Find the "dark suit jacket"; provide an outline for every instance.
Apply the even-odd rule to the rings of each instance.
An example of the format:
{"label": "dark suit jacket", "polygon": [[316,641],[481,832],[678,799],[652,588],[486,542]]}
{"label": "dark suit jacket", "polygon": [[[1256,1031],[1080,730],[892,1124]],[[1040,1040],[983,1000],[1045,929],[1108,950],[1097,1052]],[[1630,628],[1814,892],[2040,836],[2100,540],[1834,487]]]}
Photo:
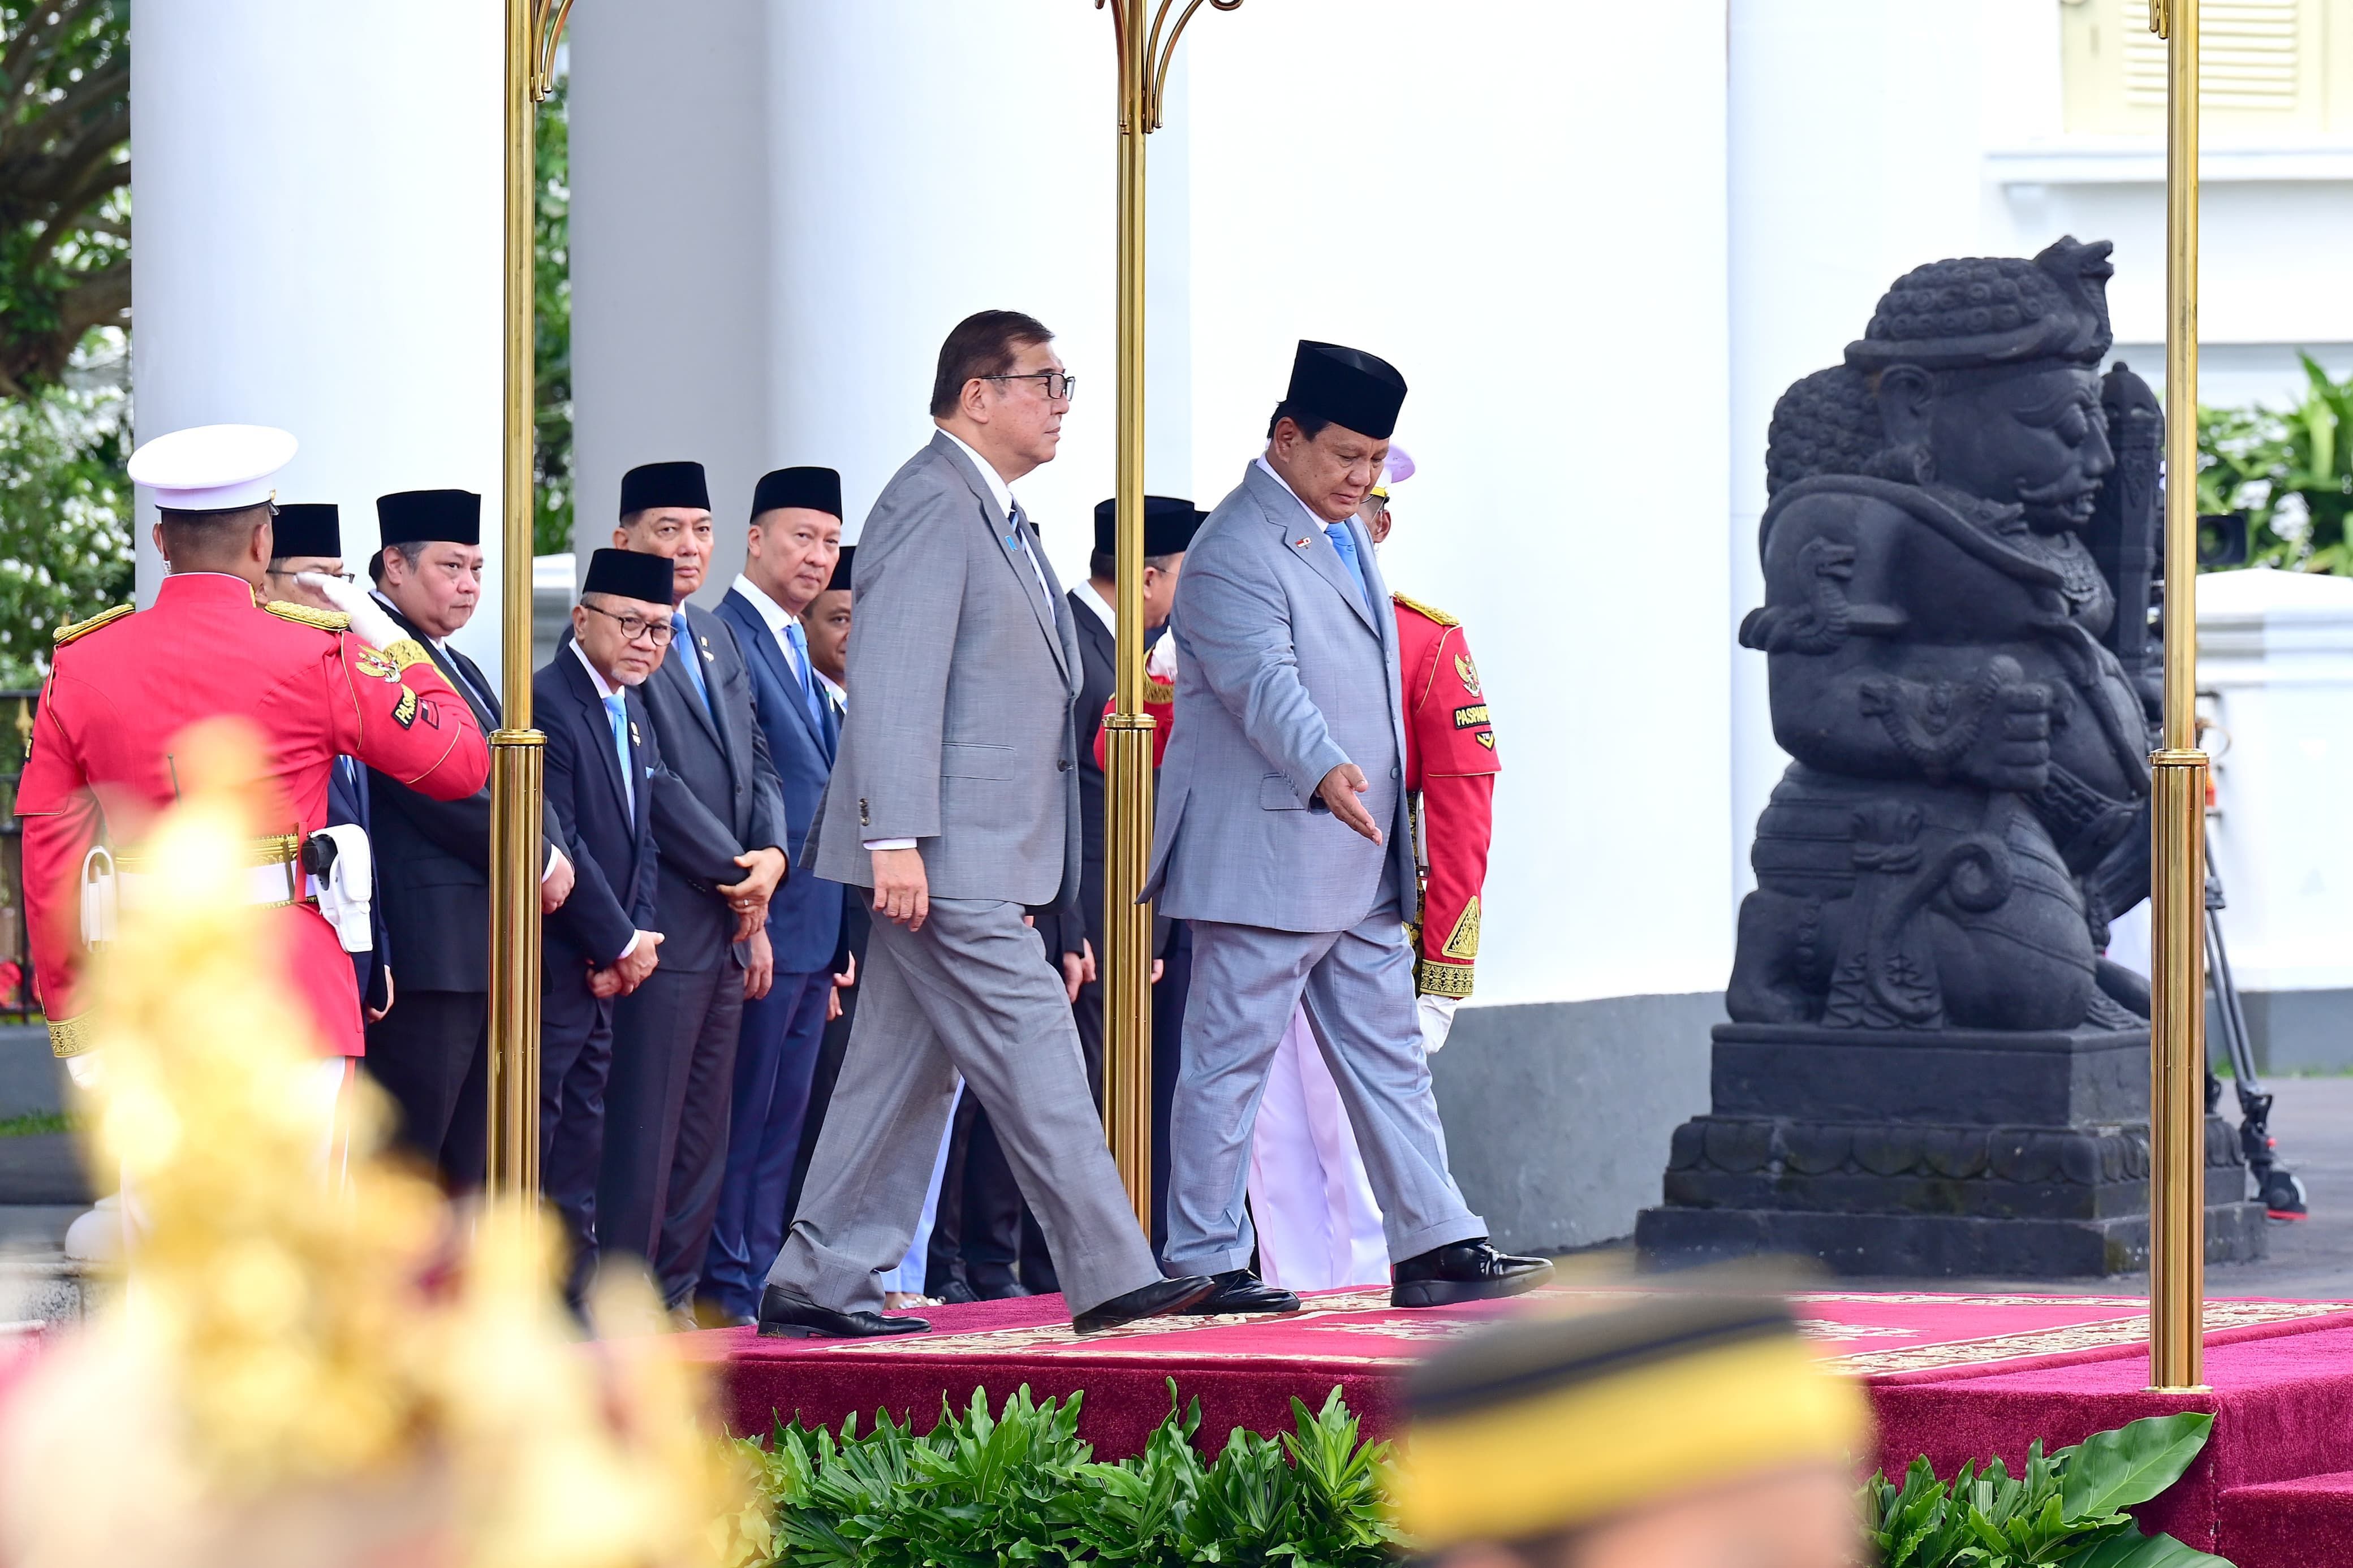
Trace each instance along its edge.
{"label": "dark suit jacket", "polygon": [[[1113,695],[1116,675],[1116,642],[1099,616],[1092,587],[1082,584],[1068,592],[1071,616],[1076,625],[1082,668],[1082,688],[1074,714],[1077,735],[1082,844],[1078,913],[1100,964],[1104,956],[1106,780],[1104,771],[1095,759],[1095,743],[1104,709]],[[1170,921],[1155,915],[1154,953],[1165,953]],[[1146,637],[1147,653],[1166,629]]]}
{"label": "dark suit jacket", "polygon": [[545,735],[545,795],[575,868],[575,887],[564,905],[543,921],[543,974],[547,990],[586,990],[587,970],[614,963],[638,930],[656,930],[655,782],[662,767],[660,749],[638,690],[625,692],[631,726],[634,809],[629,805],[607,712],[581,659],[566,646],[533,677],[534,721]]}
{"label": "dark suit jacket", "polygon": [[[381,865],[375,871],[371,914],[372,940],[370,952],[350,953],[363,1005],[366,1009],[382,1009],[389,994],[385,978],[392,953],[385,915]],[[353,758],[338,758],[329,773],[328,826],[355,826],[370,836],[372,856],[376,850],[371,825],[369,771]]]}
{"label": "dark suit jacket", "polygon": [[[681,612],[682,629],[652,677],[638,690],[651,717],[667,772],[654,784],[661,796],[658,831],[661,845],[657,919],[665,936],[661,963],[680,971],[702,972],[721,963],[735,928],[734,915],[706,874],[714,855],[728,866],[720,881],[733,883],[744,875],[732,858],[753,847],[786,847],[786,809],[765,736],[757,720],[752,678],[732,629],[712,613],[690,604]],[[699,659],[718,712],[703,701],[683,668],[687,659]]]}
{"label": "dark suit jacket", "polygon": [[[489,924],[488,883],[491,841],[490,785],[458,802],[434,801],[388,775],[372,771],[369,783],[372,826],[386,925],[401,966],[395,984],[407,990],[488,991]],[[472,661],[455,649],[438,649],[411,622],[386,605],[396,625],[425,647],[449,684],[468,701],[486,736],[502,722],[494,685]],[[564,842],[550,811],[543,826],[550,847],[561,847]]]}
{"label": "dark suit jacket", "polygon": [[830,703],[825,703],[823,722],[809,710],[804,688],[753,604],[732,588],[714,613],[733,630],[751,679],[755,717],[781,785],[789,855],[797,868],[771,902],[767,930],[779,973],[813,973],[831,963],[841,945],[844,889],[801,867],[807,831],[828,783],[839,737],[839,717]]}

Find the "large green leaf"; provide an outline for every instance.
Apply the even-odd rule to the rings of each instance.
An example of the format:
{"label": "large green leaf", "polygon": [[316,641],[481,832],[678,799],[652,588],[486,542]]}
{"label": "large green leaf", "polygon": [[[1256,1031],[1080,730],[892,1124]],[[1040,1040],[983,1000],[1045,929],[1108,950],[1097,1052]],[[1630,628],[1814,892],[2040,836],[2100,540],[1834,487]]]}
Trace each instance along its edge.
{"label": "large green leaf", "polygon": [[2178,1479],[2205,1445],[2213,1422],[2211,1414],[2182,1411],[2171,1415],[2147,1418],[2092,1436],[2068,1454],[2063,1477],[2063,1514],[2069,1521],[2113,1513],[2157,1497]]}
{"label": "large green leaf", "polygon": [[2105,1540],[2082,1552],[2061,1560],[2060,1568],[2233,1568],[2226,1559],[2194,1550],[2168,1534],[2151,1536],[2125,1535]]}

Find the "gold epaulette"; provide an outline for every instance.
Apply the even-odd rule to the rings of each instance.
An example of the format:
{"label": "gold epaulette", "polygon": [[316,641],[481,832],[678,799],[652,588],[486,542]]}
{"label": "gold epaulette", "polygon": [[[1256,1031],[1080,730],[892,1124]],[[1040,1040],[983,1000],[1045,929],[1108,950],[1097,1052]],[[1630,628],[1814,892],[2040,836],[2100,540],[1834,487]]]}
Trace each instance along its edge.
{"label": "gold epaulette", "polygon": [[134,606],[125,605],[113,607],[88,619],[57,627],[53,635],[55,646],[62,647],[116,620],[132,614]]}
{"label": "gold epaulette", "polygon": [[1440,610],[1393,590],[1392,597],[1395,602],[1419,614],[1439,626],[1450,627],[1461,626],[1459,619]]}
{"label": "gold epaulette", "polygon": [[342,632],[350,629],[351,619],[348,614],[336,611],[325,611],[287,601],[272,600],[260,605],[265,612],[288,621],[331,632]]}

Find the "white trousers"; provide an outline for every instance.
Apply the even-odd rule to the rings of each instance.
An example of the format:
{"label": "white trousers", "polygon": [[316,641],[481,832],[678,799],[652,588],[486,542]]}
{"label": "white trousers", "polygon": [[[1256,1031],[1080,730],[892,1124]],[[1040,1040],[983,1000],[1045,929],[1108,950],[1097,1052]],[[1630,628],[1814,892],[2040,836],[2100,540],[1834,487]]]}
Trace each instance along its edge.
{"label": "white trousers", "polygon": [[1380,1209],[1369,1185],[1347,1114],[1303,1009],[1295,1009],[1270,1068],[1253,1133],[1249,1187],[1261,1277],[1269,1285],[1298,1292],[1388,1282],[1390,1263]]}

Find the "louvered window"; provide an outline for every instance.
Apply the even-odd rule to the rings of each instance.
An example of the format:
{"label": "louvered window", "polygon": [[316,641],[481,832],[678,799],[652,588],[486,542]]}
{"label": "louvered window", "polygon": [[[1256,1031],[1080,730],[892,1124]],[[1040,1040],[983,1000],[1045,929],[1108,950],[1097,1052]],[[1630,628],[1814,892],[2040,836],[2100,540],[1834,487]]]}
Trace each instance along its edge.
{"label": "louvered window", "polygon": [[[2353,131],[2353,108],[2341,57],[2353,44],[2353,0],[2203,0],[2200,96],[2205,123],[2218,142],[2311,137],[2337,128]],[[2167,45],[2147,29],[2147,0],[2062,0],[2067,128],[2074,132],[2162,134],[2167,79]]]}

